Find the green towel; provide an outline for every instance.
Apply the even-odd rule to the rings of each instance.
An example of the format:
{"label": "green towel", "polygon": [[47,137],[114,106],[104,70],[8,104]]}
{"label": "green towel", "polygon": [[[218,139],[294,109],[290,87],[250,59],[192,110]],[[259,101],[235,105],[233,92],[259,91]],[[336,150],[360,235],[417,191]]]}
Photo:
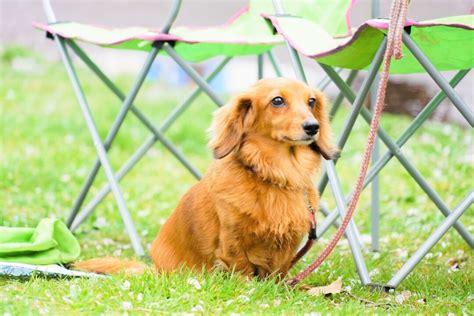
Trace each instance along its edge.
{"label": "green towel", "polygon": [[4,227],[0,226],[0,261],[14,262],[41,265],[72,262],[80,256],[80,248],[79,243],[63,222],[57,219],[46,218],[40,221],[36,228],[10,227]]}

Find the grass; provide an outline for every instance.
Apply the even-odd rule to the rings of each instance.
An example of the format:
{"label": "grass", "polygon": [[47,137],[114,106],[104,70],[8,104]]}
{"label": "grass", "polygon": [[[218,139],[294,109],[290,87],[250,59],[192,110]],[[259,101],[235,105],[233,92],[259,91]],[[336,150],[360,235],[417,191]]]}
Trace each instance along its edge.
{"label": "grass", "polygon": [[[316,297],[277,284],[273,281],[244,281],[234,274],[182,272],[167,275],[117,276],[106,280],[84,279],[49,279],[36,276],[29,279],[0,278],[0,310],[4,315],[43,314],[165,314],[176,313],[310,314],[315,312],[345,314],[381,313],[472,314],[473,308],[473,252],[454,230],[450,230],[394,293],[377,292],[361,286],[346,241],[341,242],[329,259],[306,280],[305,284],[326,285],[341,276],[347,292],[325,297]],[[43,217],[65,218],[94,159],[94,149],[62,66],[16,48],[3,49],[0,70],[1,137],[0,226],[34,226]],[[385,283],[444,218],[429,199],[394,159],[381,174],[381,253],[372,253],[365,244],[364,253],[373,282]],[[428,122],[402,150],[449,206],[454,207],[473,187],[472,131],[445,124]],[[122,182],[121,187],[144,244],[148,246],[180,197],[195,181],[161,145],[156,145]],[[109,255],[125,258],[134,257],[113,199],[109,196],[76,233],[82,248],[81,259]],[[212,159],[206,147],[206,132],[213,106],[205,97],[201,97],[166,135],[203,171]],[[136,104],[156,122],[160,122],[190,88],[174,89],[161,82],[146,82]],[[80,68],[79,73],[90,102],[100,133],[104,137],[118,109],[118,102],[84,69]],[[118,168],[149,135],[145,128],[130,114],[109,154],[114,170]],[[357,176],[360,155],[368,130],[365,124],[358,122],[338,167],[345,192],[349,191]],[[370,235],[370,193],[364,192],[355,219],[364,239]],[[399,136],[411,120],[403,116],[384,115],[382,125],[393,138]],[[331,229],[293,273],[309,263],[326,244],[335,229]],[[333,125],[336,133],[340,130],[348,110],[344,109],[336,117]],[[472,205],[461,221],[473,232],[473,209]],[[113,78],[125,90],[134,78],[125,75]],[[448,260],[467,258],[458,269],[451,269]],[[89,198],[98,191],[105,178],[101,172]],[[325,200],[330,206],[335,206],[328,193]]]}

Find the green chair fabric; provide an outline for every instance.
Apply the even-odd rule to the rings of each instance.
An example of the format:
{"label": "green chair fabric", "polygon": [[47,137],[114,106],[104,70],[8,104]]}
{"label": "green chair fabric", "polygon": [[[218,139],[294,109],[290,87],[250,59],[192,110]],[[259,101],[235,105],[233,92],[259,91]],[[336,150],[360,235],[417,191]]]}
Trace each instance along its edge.
{"label": "green chair fabric", "polygon": [[80,254],[80,246],[78,242],[62,221],[48,218],[40,221],[35,228],[15,227],[6,227],[0,226],[0,261],[14,262],[41,265],[72,262],[78,258]]}
{"label": "green chair fabric", "polygon": [[[281,17],[266,15],[278,32],[288,40],[294,48],[302,54],[319,62],[336,67],[353,69],[357,70],[366,69],[372,61],[388,29],[388,20],[380,19],[368,20],[356,29],[352,36],[343,38],[334,38],[321,26],[306,19],[294,17]],[[406,25],[410,31],[410,36],[435,66],[439,71],[469,69],[474,66],[474,17],[470,16],[457,16],[420,22],[409,20]],[[391,67],[391,73],[397,74],[426,72],[405,46],[403,52],[405,57],[400,60],[393,60]]]}
{"label": "green chair fabric", "polygon": [[[261,17],[261,13],[270,13],[274,12],[272,0],[251,0],[248,6],[239,11],[226,23],[220,26],[199,28],[191,27],[173,27],[169,34],[163,34],[155,30],[142,27],[110,28],[73,22],[60,22],[52,24],[32,23],[35,27],[60,36],[102,46],[117,48],[149,51],[153,41],[172,41],[176,42],[175,48],[179,55],[190,62],[199,62],[217,56],[227,56],[254,55],[264,53],[276,45],[283,44],[283,38],[273,32],[273,28]],[[302,16],[324,27],[326,31],[335,36],[350,34],[351,29],[349,21],[350,11],[356,0],[285,0],[284,5],[292,15]]]}
{"label": "green chair fabric", "polygon": [[[266,14],[273,11],[271,0],[252,0],[247,7],[238,12],[230,21],[221,26],[201,28],[179,27],[173,28],[170,34],[161,34],[156,31],[141,27],[134,27],[114,29],[71,22],[65,22],[48,25],[34,22],[35,27],[69,38],[104,46],[127,49],[150,50],[150,45],[155,41],[176,41],[175,49],[181,57],[191,62],[198,62],[217,56],[254,55],[264,53],[276,45],[283,43],[283,38],[274,34],[271,26],[262,19],[262,15],[269,20],[278,33],[288,39],[294,48],[303,54],[322,63],[337,67],[359,70],[367,68],[374,56],[386,32],[388,25],[387,20],[377,19],[367,21],[353,31],[350,25],[349,16],[355,1],[343,0],[334,1],[328,0],[317,0],[285,1],[284,6],[290,16],[279,17]],[[439,70],[451,70],[472,68],[474,63],[474,17],[470,15],[444,18],[420,22],[407,20],[407,25],[411,30],[411,37]],[[405,58],[393,62],[391,73],[413,73],[425,72],[409,51],[405,49]]]}

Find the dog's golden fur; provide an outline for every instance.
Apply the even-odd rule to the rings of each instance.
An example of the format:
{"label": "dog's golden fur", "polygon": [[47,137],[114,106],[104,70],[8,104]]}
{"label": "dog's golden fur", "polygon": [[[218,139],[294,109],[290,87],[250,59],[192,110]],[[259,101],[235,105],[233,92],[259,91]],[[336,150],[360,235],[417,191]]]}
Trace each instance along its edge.
{"label": "dog's golden fur", "polygon": [[[216,158],[201,181],[196,184],[183,196],[175,210],[160,231],[152,246],[151,255],[157,271],[172,271],[184,266],[197,269],[206,268],[234,269],[245,275],[267,276],[271,274],[285,275],[301,241],[308,232],[309,226],[308,202],[316,209],[320,200],[313,184],[313,179],[321,164],[320,152],[329,157],[334,151],[330,139],[330,128],[326,110],[326,101],[321,93],[297,81],[282,78],[262,80],[243,93],[236,96],[226,105],[216,112],[212,126],[210,146]],[[77,267],[104,273],[113,271],[107,268],[107,260],[112,267],[122,263],[108,259],[95,263],[101,269],[94,269],[94,265],[77,263]],[[301,124],[308,119],[319,122],[319,132],[310,138],[304,131]],[[275,96],[284,99],[284,105],[276,107],[272,103]],[[310,107],[308,101],[311,97],[316,100],[315,107]]]}

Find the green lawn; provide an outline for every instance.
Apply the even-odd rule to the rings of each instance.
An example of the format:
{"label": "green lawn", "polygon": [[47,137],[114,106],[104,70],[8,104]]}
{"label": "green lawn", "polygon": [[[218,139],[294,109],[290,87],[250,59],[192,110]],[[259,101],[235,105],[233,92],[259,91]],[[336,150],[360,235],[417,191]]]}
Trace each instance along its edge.
{"label": "green lawn", "polygon": [[[168,275],[118,276],[106,280],[84,279],[48,279],[37,277],[25,280],[0,277],[0,310],[3,315],[46,314],[144,314],[194,313],[295,314],[316,312],[346,314],[378,313],[471,314],[474,309],[473,278],[474,265],[473,252],[455,231],[451,230],[394,293],[375,292],[361,286],[346,241],[341,242],[332,255],[305,283],[324,286],[341,276],[346,292],[326,297],[316,297],[267,281],[244,281],[234,275],[215,273],[194,273],[187,271]],[[3,50],[0,68],[1,139],[0,226],[34,226],[43,217],[65,218],[94,159],[95,152],[70,85],[61,64],[49,62],[16,49]],[[381,174],[381,253],[372,253],[367,243],[364,252],[373,282],[385,283],[444,218],[429,199],[397,161],[393,160]],[[428,122],[402,150],[448,205],[453,208],[473,187],[473,131],[446,124]],[[121,187],[144,244],[149,246],[155,235],[182,195],[195,181],[161,145],[156,145],[122,182]],[[109,196],[77,232],[82,248],[81,259],[107,255],[130,258],[133,254],[113,199]],[[203,171],[212,159],[206,147],[206,131],[214,106],[203,95],[166,135]],[[190,88],[178,90],[168,86],[163,82],[147,82],[136,103],[158,124]],[[80,74],[101,134],[104,138],[120,105],[87,70],[80,68]],[[110,152],[110,158],[115,171],[149,135],[146,129],[130,114]],[[368,130],[365,123],[358,122],[338,167],[345,192],[355,183],[362,150]],[[364,192],[355,219],[364,239],[370,235],[370,193]],[[394,138],[401,134],[410,121],[407,117],[384,115],[382,125]],[[332,228],[293,273],[315,258],[333,233]],[[472,206],[461,220],[470,232],[474,232],[474,211]],[[348,110],[344,109],[336,117],[333,125],[336,135],[341,127]],[[125,91],[133,80],[132,75],[114,78]],[[101,172],[89,198],[100,189],[105,177]],[[456,259],[462,259],[459,269],[451,269],[449,263]],[[334,203],[327,192],[324,200],[333,208]],[[23,55],[23,61],[11,61],[17,55]]]}

